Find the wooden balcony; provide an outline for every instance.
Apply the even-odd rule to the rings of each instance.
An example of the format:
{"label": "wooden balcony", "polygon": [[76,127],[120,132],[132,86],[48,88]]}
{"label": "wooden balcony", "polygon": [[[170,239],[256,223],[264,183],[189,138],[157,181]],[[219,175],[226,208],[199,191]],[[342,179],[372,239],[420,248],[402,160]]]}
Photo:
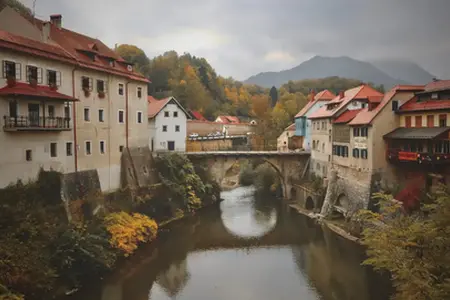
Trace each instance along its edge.
{"label": "wooden balcony", "polygon": [[387,158],[390,162],[395,163],[409,163],[427,165],[450,164],[450,154],[446,153],[440,153],[418,152],[413,152],[403,151],[395,149],[387,149]]}
{"label": "wooden balcony", "polygon": [[40,117],[20,116],[12,117],[8,116],[4,116],[4,123],[3,130],[7,132],[40,131],[70,131],[71,129],[70,118],[58,117]]}

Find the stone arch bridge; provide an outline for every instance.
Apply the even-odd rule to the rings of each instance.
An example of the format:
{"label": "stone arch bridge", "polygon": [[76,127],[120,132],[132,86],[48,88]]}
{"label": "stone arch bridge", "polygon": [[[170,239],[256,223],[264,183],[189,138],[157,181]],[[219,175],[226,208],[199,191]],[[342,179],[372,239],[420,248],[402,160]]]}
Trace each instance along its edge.
{"label": "stone arch bridge", "polygon": [[217,182],[221,183],[227,173],[235,164],[235,163],[245,159],[262,159],[274,168],[279,177],[283,187],[283,196],[287,199],[291,199],[291,192],[293,188],[293,184],[301,179],[306,173],[310,156],[310,152],[303,151],[301,152],[289,152],[267,151],[219,151],[215,152],[188,152],[186,154],[193,163],[206,163],[212,175]]}

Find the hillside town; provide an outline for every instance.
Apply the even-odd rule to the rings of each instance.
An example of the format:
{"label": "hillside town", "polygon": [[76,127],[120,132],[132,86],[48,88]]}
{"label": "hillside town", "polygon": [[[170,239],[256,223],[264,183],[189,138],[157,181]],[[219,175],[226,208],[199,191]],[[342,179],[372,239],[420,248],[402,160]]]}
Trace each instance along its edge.
{"label": "hillside town", "polygon": [[[242,268],[241,281],[261,287],[253,272],[269,274],[285,271],[292,280],[288,300],[307,295],[305,299],[347,299],[382,300],[397,293],[400,300],[446,299],[449,287],[442,287],[450,275],[450,262],[444,271],[425,266],[431,272],[415,271],[416,282],[432,277],[435,281],[424,294],[401,276],[425,256],[424,249],[430,245],[433,260],[449,249],[441,234],[450,227],[443,208],[450,184],[450,80],[434,78],[420,84],[406,83],[387,85],[336,76],[287,82],[270,88],[218,76],[204,58],[168,51],[151,62],[142,51],[144,63],[138,62],[104,41],[66,28],[63,14],[52,14],[44,19],[10,6],[0,2],[0,143],[4,150],[0,160],[0,245],[0,257],[7,257],[0,264],[0,298],[17,300],[69,296],[88,286],[76,299],[162,299],[166,296],[187,299],[210,299],[223,279],[210,279],[231,265],[238,269],[249,262],[253,250],[261,257],[253,264]],[[204,274],[199,294],[186,294],[191,268],[202,265],[202,257],[191,254],[207,253],[213,256],[218,269]],[[362,263],[390,272],[387,287],[381,283],[386,277],[371,279]],[[147,251],[130,258],[130,263],[113,270],[117,263],[139,251],[138,247]],[[272,293],[269,286],[257,299],[275,299],[281,292]],[[86,283],[104,277],[109,279],[93,288]],[[255,75],[253,80],[267,81],[273,73]],[[373,283],[385,293],[377,295],[367,286]],[[391,251],[407,262],[399,268]],[[270,281],[278,285],[288,280],[271,276]],[[302,275],[302,291],[297,290],[297,273]],[[124,44],[121,49],[134,51],[139,48]],[[287,262],[277,256],[287,249]],[[241,299],[246,291],[228,299]],[[434,290],[444,291],[433,299]],[[278,263],[276,267],[266,265],[267,261]],[[233,250],[233,258],[222,254]],[[268,267],[257,272],[255,265]],[[433,233],[427,240],[425,229]],[[160,234],[165,237],[153,245]],[[405,254],[403,248],[415,248]],[[144,70],[154,66],[154,73]]]}

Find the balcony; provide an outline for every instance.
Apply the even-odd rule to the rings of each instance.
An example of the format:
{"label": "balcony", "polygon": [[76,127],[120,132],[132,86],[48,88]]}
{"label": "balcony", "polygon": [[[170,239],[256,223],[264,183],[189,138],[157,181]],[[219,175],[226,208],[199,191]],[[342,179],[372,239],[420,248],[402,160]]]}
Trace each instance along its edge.
{"label": "balcony", "polygon": [[427,165],[431,165],[446,164],[450,163],[450,153],[440,153],[418,152],[413,152],[403,151],[395,149],[387,149],[387,158],[390,162],[395,163],[409,163]]}
{"label": "balcony", "polygon": [[70,118],[58,117],[40,117],[20,116],[12,117],[8,116],[4,116],[4,124],[3,128],[5,132],[32,131],[71,131]]}

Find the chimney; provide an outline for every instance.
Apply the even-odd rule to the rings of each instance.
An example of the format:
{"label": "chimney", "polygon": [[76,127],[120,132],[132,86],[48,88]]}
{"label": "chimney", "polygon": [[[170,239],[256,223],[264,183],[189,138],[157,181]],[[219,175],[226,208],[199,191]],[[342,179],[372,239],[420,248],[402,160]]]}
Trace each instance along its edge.
{"label": "chimney", "polygon": [[47,43],[49,42],[50,38],[50,22],[44,22],[42,28],[42,42]]}
{"label": "chimney", "polygon": [[310,97],[309,101],[311,101],[311,102],[315,100],[315,98],[316,94],[315,89],[312,89],[310,93]]}
{"label": "chimney", "polygon": [[342,89],[339,93],[339,99],[341,99],[345,97],[345,93]]}
{"label": "chimney", "polygon": [[50,16],[50,20],[51,24],[53,24],[58,28],[60,29],[62,26],[62,15],[60,14],[55,14]]}

